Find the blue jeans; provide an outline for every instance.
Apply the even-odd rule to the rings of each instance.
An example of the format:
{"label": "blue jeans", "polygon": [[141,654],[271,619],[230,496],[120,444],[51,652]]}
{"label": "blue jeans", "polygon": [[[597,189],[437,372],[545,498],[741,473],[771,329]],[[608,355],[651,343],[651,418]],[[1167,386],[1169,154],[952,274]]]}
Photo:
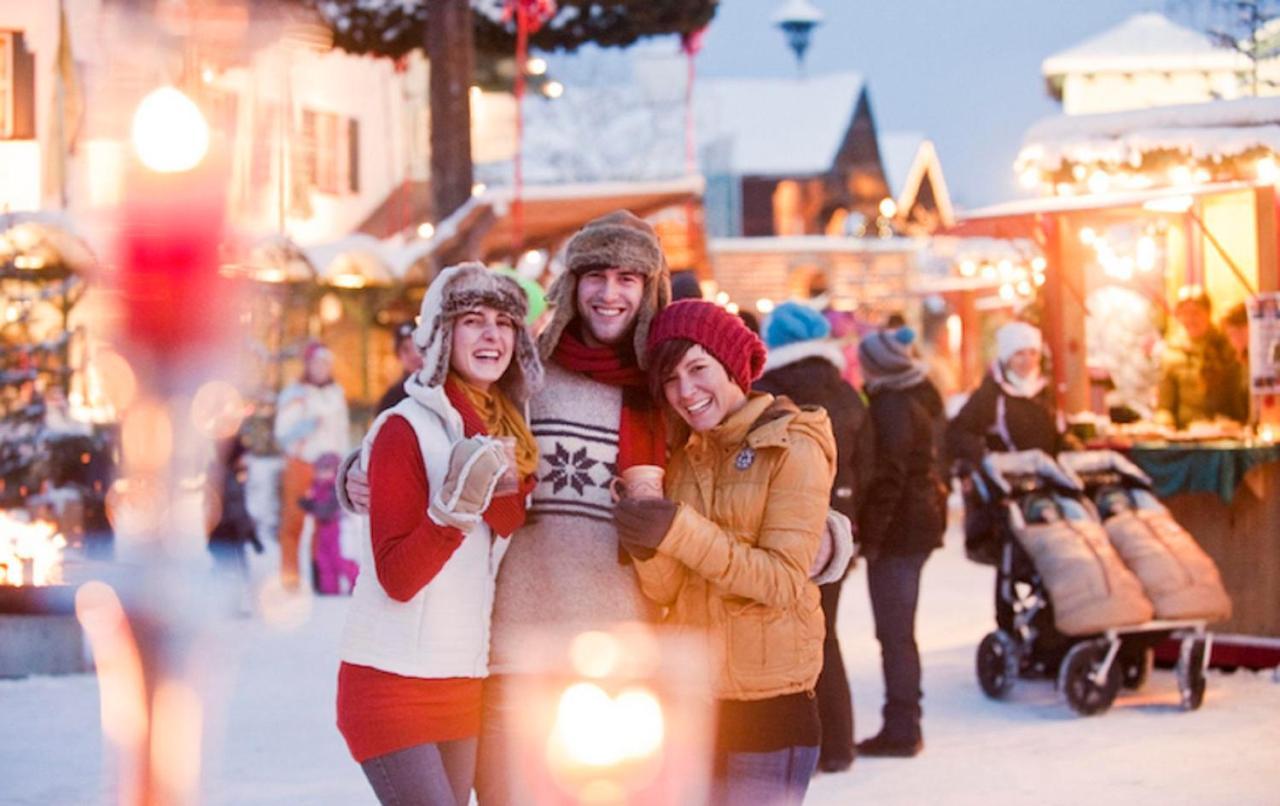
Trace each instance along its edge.
{"label": "blue jeans", "polygon": [[809,747],[795,746],[776,751],[756,753],[744,752],[724,753],[716,762],[717,775],[712,784],[710,803],[714,806],[797,806],[803,801],[811,777],[816,767],[819,754],[818,746]]}
{"label": "blue jeans", "polygon": [[419,745],[373,758],[363,762],[361,766],[380,803],[387,806],[467,806],[475,773],[477,739],[470,738],[459,740]]}
{"label": "blue jeans", "polygon": [[921,663],[914,632],[915,616],[918,602],[921,573],[929,552],[905,555],[881,555],[868,564],[868,586],[875,624],[876,637],[881,646],[885,693],[881,734],[892,740],[909,742],[921,738]]}

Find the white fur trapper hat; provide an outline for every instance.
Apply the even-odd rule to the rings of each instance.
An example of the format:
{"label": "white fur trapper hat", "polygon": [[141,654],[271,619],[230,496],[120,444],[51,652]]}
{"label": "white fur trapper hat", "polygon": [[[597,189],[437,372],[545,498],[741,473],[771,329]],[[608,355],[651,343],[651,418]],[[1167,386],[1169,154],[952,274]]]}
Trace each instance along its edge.
{"label": "white fur trapper hat", "polygon": [[413,335],[414,343],[425,359],[419,377],[426,387],[442,386],[448,374],[454,321],[457,316],[481,306],[486,306],[507,314],[517,323],[512,362],[497,384],[516,404],[522,404],[541,386],[543,374],[541,362],[525,323],[528,301],[523,291],[513,278],[488,269],[480,262],[469,261],[446,268],[431,283],[423,300],[418,325]]}
{"label": "white fur trapper hat", "polygon": [[1005,363],[1017,352],[1024,349],[1043,349],[1041,331],[1029,323],[1019,321],[1007,322],[996,331],[997,356],[1000,363]]}

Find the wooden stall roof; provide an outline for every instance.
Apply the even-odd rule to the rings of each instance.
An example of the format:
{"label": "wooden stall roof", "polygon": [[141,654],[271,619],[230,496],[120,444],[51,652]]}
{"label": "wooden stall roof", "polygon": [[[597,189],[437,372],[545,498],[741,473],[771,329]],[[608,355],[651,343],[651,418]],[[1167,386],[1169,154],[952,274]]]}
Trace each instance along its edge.
{"label": "wooden stall roof", "polygon": [[618,182],[525,187],[523,195],[523,241],[518,245],[514,242],[513,193],[511,188],[488,189],[475,196],[440,224],[426,251],[439,266],[465,259],[489,260],[512,255],[517,249],[552,248],[588,221],[618,209],[627,209],[640,217],[701,196],[705,183],[701,175],[676,179],[646,182]]}

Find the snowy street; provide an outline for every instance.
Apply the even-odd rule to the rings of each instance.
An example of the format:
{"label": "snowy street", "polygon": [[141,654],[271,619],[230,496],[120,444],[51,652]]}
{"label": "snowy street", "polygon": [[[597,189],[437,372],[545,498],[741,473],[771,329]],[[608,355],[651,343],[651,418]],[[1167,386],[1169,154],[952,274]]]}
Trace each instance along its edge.
{"label": "snowy street", "polygon": [[[947,547],[926,565],[919,628],[925,666],[925,752],[914,760],[860,759],[848,773],[817,776],[809,790],[808,804],[887,803],[1020,804],[1131,803],[1135,802],[1265,804],[1280,803],[1280,685],[1270,672],[1211,673],[1204,707],[1197,712],[1181,713],[1172,671],[1156,670],[1143,691],[1122,694],[1108,714],[1093,718],[1075,717],[1048,682],[1020,682],[1008,704],[989,701],[979,691],[972,668],[975,647],[990,623],[990,570],[965,561],[954,531]],[[335,649],[347,601],[340,599],[316,599],[309,619],[292,631],[269,627],[259,617],[228,622],[214,655],[228,696],[210,724],[203,791],[209,804],[372,804],[372,795],[334,726]],[[0,804],[113,803],[111,786],[105,781],[96,679],[85,676],[0,681],[0,710],[6,726],[0,746]],[[881,683],[862,570],[849,577],[842,602],[841,637],[854,691],[858,735],[865,736],[877,730]]]}

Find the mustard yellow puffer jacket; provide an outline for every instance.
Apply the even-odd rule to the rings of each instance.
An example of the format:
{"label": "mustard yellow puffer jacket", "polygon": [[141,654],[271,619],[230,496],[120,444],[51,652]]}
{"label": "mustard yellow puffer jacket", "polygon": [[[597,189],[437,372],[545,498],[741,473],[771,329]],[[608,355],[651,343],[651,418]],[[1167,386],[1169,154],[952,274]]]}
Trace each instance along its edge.
{"label": "mustard yellow puffer jacket", "polygon": [[746,404],[712,431],[692,435],[674,451],[667,470],[666,496],[680,505],[671,527],[653,558],[636,564],[644,593],[668,609],[665,621],[681,629],[697,629],[706,636],[713,664],[715,694],[718,699],[757,700],[813,689],[821,667],[824,624],[818,588],[809,580],[809,570],[819,549],[835,472],[836,449],[827,413],[821,409],[801,410],[786,398],[752,393]]}

